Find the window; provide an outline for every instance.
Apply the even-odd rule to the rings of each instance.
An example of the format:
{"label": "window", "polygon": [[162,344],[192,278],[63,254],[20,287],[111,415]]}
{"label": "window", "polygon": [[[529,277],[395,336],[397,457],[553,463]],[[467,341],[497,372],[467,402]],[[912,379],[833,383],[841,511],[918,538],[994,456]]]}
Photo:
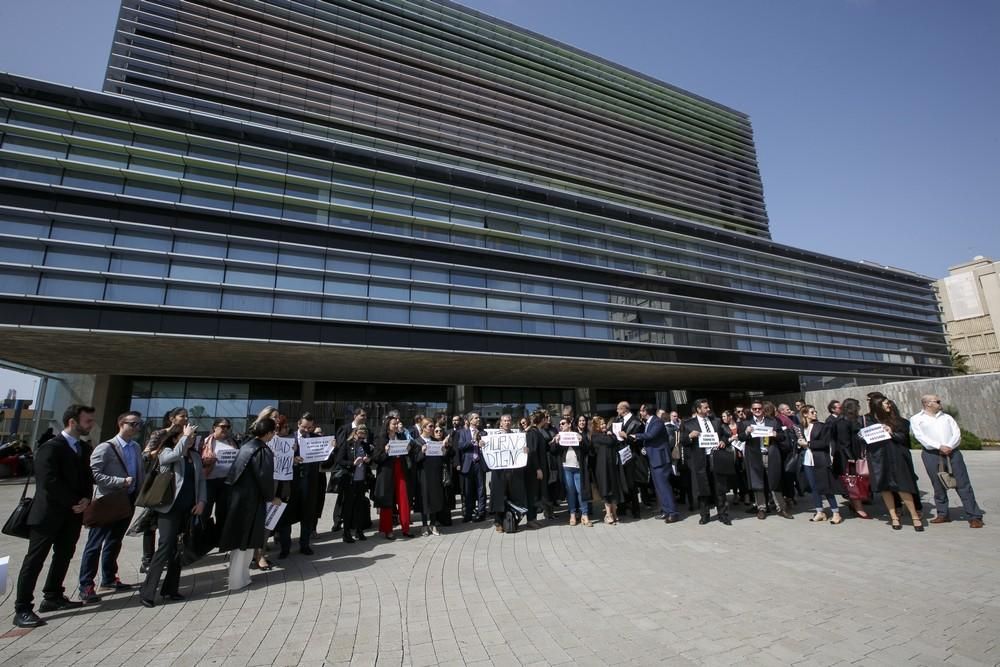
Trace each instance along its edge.
{"label": "window", "polygon": [[173,202],[178,202],[180,198],[180,190],[176,187],[131,179],[126,180],[124,194],[145,199],[150,199]]}
{"label": "window", "polygon": [[283,248],[279,248],[279,255],[278,264],[282,266],[302,268],[306,268],[323,269],[325,264],[325,255],[321,252],[311,252],[306,250],[302,250]]}
{"label": "window", "polygon": [[325,319],[338,320],[347,320],[364,321],[367,317],[367,308],[365,303],[334,300],[326,300],[323,306],[323,316]]}
{"label": "window", "polygon": [[501,311],[507,311],[516,312],[520,311],[520,300],[516,298],[503,297],[490,294],[487,299],[487,306],[490,310]]}
{"label": "window", "polygon": [[120,273],[140,276],[163,277],[167,275],[167,261],[165,257],[160,257],[141,255],[122,255],[116,254],[111,257],[110,271],[114,273]]}
{"label": "window", "polygon": [[235,200],[234,210],[240,212],[258,215],[281,217],[283,208],[282,202],[265,199],[242,196],[237,196]]}
{"label": "window", "polygon": [[0,292],[15,294],[34,294],[38,286],[38,276],[34,273],[6,268],[0,267]]}
{"label": "window", "polygon": [[169,252],[171,248],[173,241],[172,237],[168,234],[159,233],[151,230],[133,229],[119,229],[115,234],[115,238],[114,245],[121,247]]}
{"label": "window", "polygon": [[164,298],[164,288],[162,284],[126,281],[108,281],[105,297],[106,300],[142,304],[161,305]]}
{"label": "window", "polygon": [[466,313],[450,312],[450,326],[456,328],[475,330],[485,329],[485,317],[481,315]]}
{"label": "window", "polygon": [[123,188],[123,179],[119,177],[102,175],[85,172],[67,170],[64,174],[62,184],[63,186],[79,188],[110,193],[121,193]]}
{"label": "window", "polygon": [[189,166],[186,171],[186,178],[197,181],[227,186],[232,185],[235,179],[235,175],[221,170],[214,170],[198,167]]}
{"label": "window", "polygon": [[367,281],[346,279],[338,278],[327,276],[325,280],[324,289],[324,293],[329,294],[355,296],[367,296],[368,288]]}
{"label": "window", "polygon": [[178,254],[192,256],[200,256],[220,258],[225,258],[227,251],[227,245],[225,241],[207,238],[178,237],[174,243],[173,251]]}
{"label": "window", "polygon": [[410,297],[410,291],[408,286],[383,283],[372,281],[368,295],[374,298],[390,299],[400,301],[409,301]]}
{"label": "window", "polygon": [[280,195],[284,194],[285,186],[283,180],[279,181],[250,176],[243,174],[239,174],[237,182],[237,187],[244,189],[262,191]]}
{"label": "window", "polygon": [[76,146],[71,146],[69,153],[69,159],[81,162],[119,168],[126,168],[128,164],[128,155],[123,153],[119,153],[89,149]]}
{"label": "window", "polygon": [[413,324],[419,325],[447,327],[449,324],[449,315],[447,311],[414,307],[411,310],[411,319]]}
{"label": "window", "polygon": [[180,260],[172,260],[170,271],[170,277],[207,283],[221,283],[223,280],[223,265],[216,263],[202,263]]}
{"label": "window", "polygon": [[486,279],[482,274],[470,273],[459,271],[451,271],[451,280],[452,284],[465,286],[478,287],[486,287]]}
{"label": "window", "polygon": [[187,187],[183,187],[180,203],[222,209],[228,209],[232,208],[233,197],[227,193],[219,193]]}
{"label": "window", "polygon": [[334,255],[328,255],[326,262],[326,270],[360,275],[368,277],[369,272],[369,260],[365,258],[349,257]]}
{"label": "window", "polygon": [[57,158],[62,158],[66,156],[67,148],[67,144],[56,141],[49,141],[19,136],[7,133],[5,136],[1,147],[5,150]]}
{"label": "window", "polygon": [[413,280],[417,280],[439,284],[449,284],[449,273],[447,269],[440,269],[416,265],[412,266],[412,276]]}
{"label": "window", "polygon": [[266,293],[246,292],[228,289],[223,291],[222,304],[223,309],[257,313],[271,313],[273,309],[273,298],[272,294]]}
{"label": "window", "polygon": [[49,266],[95,271],[107,271],[109,259],[107,253],[87,250],[76,248],[69,250],[50,248],[46,255],[45,264]]}
{"label": "window", "polygon": [[50,220],[46,219],[14,215],[0,210],[0,228],[6,233],[16,235],[30,236],[44,238],[49,236]]}
{"label": "window", "polygon": [[49,167],[6,159],[0,159],[0,177],[21,180],[54,184],[58,184],[62,176],[62,169],[57,167]]}
{"label": "window", "polygon": [[278,272],[276,287],[282,289],[293,290],[305,292],[315,292],[319,293],[323,292],[323,276],[318,274],[313,274],[282,272]]}
{"label": "window", "polygon": [[184,165],[166,161],[137,157],[133,156],[130,161],[129,169],[134,171],[154,174],[171,177],[182,178],[184,175]]}
{"label": "window", "polygon": [[530,333],[552,335],[554,331],[553,323],[550,321],[529,319],[527,318],[523,320],[522,326],[524,333]]}
{"label": "window", "polygon": [[230,284],[249,286],[274,288],[275,284],[275,273],[273,269],[269,270],[263,269],[253,269],[231,266],[226,269],[225,283]]}
{"label": "window", "polygon": [[277,261],[277,248],[273,246],[231,243],[228,254],[230,259],[256,262],[266,264],[275,264]]}
{"label": "window", "polygon": [[410,278],[410,265],[401,263],[376,260],[372,260],[371,265],[371,275],[381,277]]}
{"label": "window", "polygon": [[19,241],[4,239],[0,241],[0,262],[5,262],[15,264],[41,265],[43,261],[44,247],[37,242],[27,241]]}
{"label": "window", "polygon": [[104,280],[99,278],[91,278],[78,276],[44,275],[41,280],[39,294],[47,296],[98,300],[103,298],[104,286]]}
{"label": "window", "polygon": [[277,295],[274,301],[274,313],[313,317],[322,317],[323,303],[321,299],[315,299],[303,297],[294,297]]}
{"label": "window", "polygon": [[220,293],[216,290],[183,286],[169,286],[167,290],[166,303],[168,305],[192,307],[193,308],[203,308],[218,309],[220,301]]}
{"label": "window", "polygon": [[115,230],[107,225],[102,226],[77,224],[58,221],[52,224],[51,237],[56,239],[104,245],[111,244],[115,235]]}
{"label": "window", "polygon": [[522,324],[520,319],[516,317],[507,317],[492,315],[488,316],[488,328],[492,331],[515,332],[520,333],[522,329]]}
{"label": "window", "polygon": [[486,307],[486,299],[484,295],[457,291],[452,291],[450,300],[452,305],[468,307],[473,307],[482,308]]}
{"label": "window", "polygon": [[375,322],[381,322],[401,324],[405,324],[409,323],[409,309],[405,306],[369,304],[368,311],[368,320]]}

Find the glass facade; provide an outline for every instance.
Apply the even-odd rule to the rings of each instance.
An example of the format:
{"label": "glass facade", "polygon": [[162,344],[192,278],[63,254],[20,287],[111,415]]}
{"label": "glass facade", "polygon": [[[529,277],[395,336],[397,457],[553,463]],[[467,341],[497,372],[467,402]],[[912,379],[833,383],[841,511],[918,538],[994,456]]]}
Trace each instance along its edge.
{"label": "glass facade", "polygon": [[[7,324],[108,331],[124,315],[144,334],[336,346],[388,353],[393,350],[465,354],[477,392],[470,403],[484,412],[569,404],[562,388],[582,385],[559,370],[581,361],[644,361],[700,368],[750,368],[816,378],[946,376],[950,361],[929,279],[785,246],[770,240],[749,119],[736,111],[449,3],[414,0],[286,0],[248,5],[124,0],[104,88],[119,95],[81,91],[2,74],[0,80],[0,290]],[[550,358],[544,394],[507,396],[487,376],[509,355]],[[351,388],[317,403],[331,420],[363,395]],[[421,391],[413,411],[433,411],[450,400]],[[398,381],[429,385],[415,367],[401,369]],[[286,377],[309,378],[310,368],[292,366]],[[327,376],[330,382],[365,379]]]}

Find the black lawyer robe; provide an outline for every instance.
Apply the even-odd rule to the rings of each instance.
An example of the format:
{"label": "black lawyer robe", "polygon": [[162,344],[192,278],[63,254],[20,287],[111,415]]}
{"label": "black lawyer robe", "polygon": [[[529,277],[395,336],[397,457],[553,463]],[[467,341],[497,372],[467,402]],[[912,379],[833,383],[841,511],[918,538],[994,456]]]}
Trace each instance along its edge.
{"label": "black lawyer robe", "polygon": [[256,437],[242,444],[225,482],[230,488],[227,520],[220,533],[219,551],[262,548],[266,541],[265,521],[266,505],[274,498],[274,468],[273,453],[265,443]]}

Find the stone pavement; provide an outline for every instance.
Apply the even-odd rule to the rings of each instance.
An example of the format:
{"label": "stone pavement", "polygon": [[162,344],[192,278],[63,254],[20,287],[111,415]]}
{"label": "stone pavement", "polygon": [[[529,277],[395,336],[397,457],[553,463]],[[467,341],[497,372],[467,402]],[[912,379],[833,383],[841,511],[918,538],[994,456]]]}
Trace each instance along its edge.
{"label": "stone pavement", "polygon": [[[0,637],[0,662],[5,665],[405,665],[512,665],[723,664],[1000,665],[1000,452],[974,452],[965,454],[988,526],[978,531],[959,521],[915,533],[910,526],[894,533],[885,522],[848,519],[843,525],[811,524],[803,505],[794,521],[773,517],[761,522],[737,509],[734,526],[698,525],[695,517],[671,526],[648,519],[616,526],[568,527],[561,518],[538,530],[503,536],[486,524],[456,524],[443,535],[390,543],[378,537],[347,546],[330,534],[325,519],[314,557],[295,554],[270,573],[255,572],[249,591],[226,594],[224,557],[214,554],[182,574],[183,602],[142,609],[135,592],[109,596],[102,604],[45,616],[49,624],[21,635]],[[2,536],[0,554],[11,554],[11,578],[1,607],[3,632],[13,629],[13,584],[27,542]],[[140,540],[128,537],[121,561],[123,580],[137,582]],[[0,486],[3,520],[19,496],[19,486]],[[959,519],[958,498],[952,495],[953,517]],[[75,561],[67,581],[72,584],[78,571]],[[931,489],[918,462],[923,489]]]}

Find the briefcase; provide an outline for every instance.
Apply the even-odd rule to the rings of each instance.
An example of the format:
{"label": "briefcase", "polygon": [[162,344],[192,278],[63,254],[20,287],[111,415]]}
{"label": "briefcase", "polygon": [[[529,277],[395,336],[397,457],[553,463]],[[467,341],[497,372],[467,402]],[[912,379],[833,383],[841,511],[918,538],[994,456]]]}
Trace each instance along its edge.
{"label": "briefcase", "polygon": [[127,491],[119,490],[94,499],[85,509],[83,513],[83,525],[88,528],[107,526],[132,517],[132,506]]}
{"label": "briefcase", "polygon": [[953,473],[950,458],[950,456],[940,455],[939,467],[937,475],[942,485],[945,489],[957,489],[957,480]]}

